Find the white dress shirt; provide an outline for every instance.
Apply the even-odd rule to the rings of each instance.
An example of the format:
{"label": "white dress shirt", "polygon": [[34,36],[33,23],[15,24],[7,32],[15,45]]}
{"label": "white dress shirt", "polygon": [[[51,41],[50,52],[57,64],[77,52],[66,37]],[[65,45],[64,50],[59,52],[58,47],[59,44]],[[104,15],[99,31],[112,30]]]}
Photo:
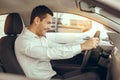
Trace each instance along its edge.
{"label": "white dress shirt", "polygon": [[50,62],[50,60],[63,59],[71,58],[76,55],[80,53],[81,52],[81,48],[80,44],[72,45],[67,45],[59,44],[49,41],[44,37],[35,35],[35,34],[30,31],[29,31],[26,27],[23,31],[18,37],[15,42],[15,50],[16,56],[18,60],[18,61],[20,64],[27,77],[34,78],[41,80],[50,80],[52,76],[53,76],[57,73],[52,69]]}

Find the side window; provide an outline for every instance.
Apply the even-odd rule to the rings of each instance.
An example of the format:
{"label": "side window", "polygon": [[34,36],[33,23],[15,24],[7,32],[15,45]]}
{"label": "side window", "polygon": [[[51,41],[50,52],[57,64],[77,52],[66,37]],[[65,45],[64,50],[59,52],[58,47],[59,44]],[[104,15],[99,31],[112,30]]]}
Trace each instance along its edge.
{"label": "side window", "polygon": [[100,37],[101,40],[108,40],[108,37],[107,32],[111,31],[113,30],[111,30],[107,27],[93,20],[87,19],[89,18],[81,17],[83,16],[68,13],[64,13],[54,12],[53,20],[52,25],[52,26],[51,30],[47,33],[46,37],[49,39],[58,43],[67,43],[79,40],[79,41],[83,41],[85,39],[89,37],[93,37],[93,36],[98,29],[101,32]]}
{"label": "side window", "polygon": [[54,13],[53,23],[54,25],[52,26],[57,27],[53,29],[57,29],[54,31],[58,32],[71,33],[78,33],[85,32],[91,29],[92,27],[92,21],[91,20],[84,17],[72,14],[64,13]]}
{"label": "side window", "polygon": [[108,28],[101,24],[93,20],[91,20],[87,18],[77,15],[68,13],[62,13],[54,12],[53,20],[52,24],[52,28],[47,34],[47,36],[48,38],[53,40],[59,42],[63,41],[63,44],[65,40],[66,41],[71,42],[68,40],[75,40],[76,37],[80,39],[88,38],[89,37],[93,37],[93,36],[98,29],[101,32],[100,37],[100,39],[104,39],[104,40],[108,39],[108,37],[107,32],[111,30],[108,30]]}
{"label": "side window", "polygon": [[6,15],[0,15],[0,38],[3,36],[5,36],[4,29],[5,20],[8,14],[4,14]]}

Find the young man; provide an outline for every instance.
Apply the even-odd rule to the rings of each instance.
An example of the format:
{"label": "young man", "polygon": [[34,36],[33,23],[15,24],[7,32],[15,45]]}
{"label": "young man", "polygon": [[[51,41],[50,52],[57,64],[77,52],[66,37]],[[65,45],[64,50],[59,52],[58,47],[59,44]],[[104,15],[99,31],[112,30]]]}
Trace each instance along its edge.
{"label": "young man", "polygon": [[[15,42],[15,51],[18,61],[19,62],[27,77],[35,78],[41,80],[50,80],[56,73],[52,68],[50,62],[50,60],[60,59],[64,59],[71,58],[76,55],[80,53],[80,52],[84,50],[88,50],[94,48],[96,48],[98,44],[99,40],[98,38],[92,38],[82,44],[78,44],[69,46],[64,45],[55,43],[52,42],[47,40],[45,37],[46,32],[51,28],[53,12],[47,7],[43,5],[39,6],[38,6],[33,9],[31,16],[30,26],[29,26],[23,30],[23,31],[18,37]],[[78,79],[74,78],[72,79],[76,80]]]}

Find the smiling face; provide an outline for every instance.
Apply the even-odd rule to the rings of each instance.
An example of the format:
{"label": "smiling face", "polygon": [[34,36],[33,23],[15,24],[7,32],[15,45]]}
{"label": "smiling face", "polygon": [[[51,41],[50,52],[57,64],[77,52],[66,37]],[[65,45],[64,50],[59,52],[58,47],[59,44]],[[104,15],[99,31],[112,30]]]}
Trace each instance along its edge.
{"label": "smiling face", "polygon": [[46,14],[44,18],[41,20],[40,17],[36,16],[38,17],[35,17],[34,21],[30,29],[30,30],[36,34],[36,35],[41,36],[45,36],[46,32],[49,30],[50,30],[52,22],[52,16],[50,14]]}
{"label": "smiling face", "polygon": [[39,23],[37,25],[37,29],[36,32],[37,30],[37,35],[40,36],[45,36],[46,32],[51,29],[52,20],[52,16],[48,14],[45,15],[47,16],[43,19],[41,21],[39,17]]}
{"label": "smiling face", "polygon": [[43,5],[38,5],[40,6],[36,6],[33,10],[31,14],[30,24],[31,25],[27,28],[34,33],[39,36],[45,36],[46,32],[51,28],[52,19],[53,13],[49,8]]}

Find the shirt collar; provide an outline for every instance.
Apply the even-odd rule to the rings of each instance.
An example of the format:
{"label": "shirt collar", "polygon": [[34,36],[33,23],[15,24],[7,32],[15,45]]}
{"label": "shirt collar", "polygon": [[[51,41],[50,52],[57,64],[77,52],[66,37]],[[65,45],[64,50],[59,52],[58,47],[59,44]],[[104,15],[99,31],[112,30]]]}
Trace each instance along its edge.
{"label": "shirt collar", "polygon": [[23,33],[27,35],[32,37],[39,38],[44,37],[42,36],[38,36],[29,30],[30,29],[25,28]]}

